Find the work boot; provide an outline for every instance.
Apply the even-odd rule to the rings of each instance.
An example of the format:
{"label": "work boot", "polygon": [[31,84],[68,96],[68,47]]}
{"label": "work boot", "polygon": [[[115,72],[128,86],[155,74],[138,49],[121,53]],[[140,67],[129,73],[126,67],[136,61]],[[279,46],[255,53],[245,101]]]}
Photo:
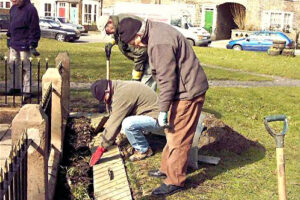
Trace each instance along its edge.
{"label": "work boot", "polygon": [[23,104],[29,104],[31,102],[32,94],[30,93],[24,93],[23,96]]}
{"label": "work boot", "polygon": [[166,174],[157,169],[156,170],[152,170],[148,171],[148,175],[152,177],[161,178],[165,179],[166,178],[167,178]]}
{"label": "work boot", "polygon": [[135,151],[133,155],[129,157],[130,162],[131,161],[135,161],[142,160],[153,155],[153,152],[151,148],[149,147],[147,151],[144,153],[139,152],[141,151]]}
{"label": "work boot", "polygon": [[164,183],[161,186],[153,190],[152,195],[153,196],[159,197],[171,195],[180,191],[183,190],[183,187],[178,186],[174,185],[168,185]]}

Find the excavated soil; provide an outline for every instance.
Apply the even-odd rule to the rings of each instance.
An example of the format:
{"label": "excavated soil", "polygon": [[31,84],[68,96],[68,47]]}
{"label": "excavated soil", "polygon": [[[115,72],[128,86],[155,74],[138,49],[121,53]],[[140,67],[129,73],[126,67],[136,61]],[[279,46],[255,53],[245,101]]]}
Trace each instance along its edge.
{"label": "excavated soil", "polygon": [[59,174],[57,183],[56,192],[54,199],[64,200],[69,199],[93,199],[92,174],[92,170],[89,166],[89,161],[91,153],[88,145],[92,138],[93,132],[90,127],[90,120],[86,118],[82,117],[83,118],[72,118],[68,121],[66,131],[64,146],[64,153],[62,162],[60,166]]}

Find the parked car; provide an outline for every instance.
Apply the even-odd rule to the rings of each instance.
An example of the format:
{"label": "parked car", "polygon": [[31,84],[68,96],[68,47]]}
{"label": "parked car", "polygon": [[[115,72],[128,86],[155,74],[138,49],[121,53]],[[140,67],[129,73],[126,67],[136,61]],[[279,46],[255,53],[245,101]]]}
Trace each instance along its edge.
{"label": "parked car", "polygon": [[60,24],[53,20],[47,19],[40,19],[39,25],[40,23],[41,33],[42,37],[55,39],[59,41],[64,41],[71,42],[79,39],[80,37],[80,32],[76,30],[70,29],[66,29],[60,26]]}
{"label": "parked car", "polygon": [[10,21],[9,20],[9,15],[0,15],[0,31],[7,30],[9,26]]}
{"label": "parked car", "polygon": [[85,33],[89,32],[84,28],[85,27],[79,24],[74,24],[70,22],[65,18],[61,17],[44,17],[44,19],[50,19],[55,21],[61,25],[59,26],[63,26],[61,27],[68,29],[72,29],[80,31],[80,33]]}
{"label": "parked car", "polygon": [[280,32],[270,31],[257,31],[248,37],[240,39],[229,41],[229,42],[226,47],[228,49],[240,50],[257,51],[266,51],[273,45],[273,41],[277,40],[278,41],[285,41],[286,45],[286,46],[290,47],[293,45],[293,41],[287,37],[284,33]]}

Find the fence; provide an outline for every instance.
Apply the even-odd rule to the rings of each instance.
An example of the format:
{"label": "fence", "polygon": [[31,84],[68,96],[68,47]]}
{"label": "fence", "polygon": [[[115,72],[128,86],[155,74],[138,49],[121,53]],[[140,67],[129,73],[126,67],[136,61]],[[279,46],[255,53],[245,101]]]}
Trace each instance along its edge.
{"label": "fence", "polygon": [[[1,176],[0,200],[21,199],[53,199],[58,166],[60,161],[63,147],[64,131],[66,122],[69,112],[70,79],[69,56],[65,53],[60,53],[56,59],[57,68],[48,68],[42,79],[42,98],[40,104],[28,104],[23,106],[15,117],[11,125],[12,141],[13,149],[11,155],[22,155],[12,159],[9,163],[5,165],[4,172],[5,176]],[[20,143],[24,144],[21,149],[21,153],[15,149],[16,145],[17,149]],[[22,161],[21,169],[24,170],[21,175],[17,168]],[[23,131],[27,131],[27,136],[23,139]],[[15,175],[21,178],[16,180]],[[30,176],[30,180],[26,179]]]}
{"label": "fence", "polygon": [[[24,92],[24,81],[25,73],[24,68],[25,62],[21,59],[20,66],[17,59],[12,60],[14,61],[8,62],[8,57],[4,57],[4,67],[0,67],[0,68],[4,69],[4,74],[0,75],[4,79],[4,83],[1,84],[3,89],[0,90],[1,104],[7,105],[12,103],[16,107],[16,97],[21,97],[18,102],[22,105],[28,103],[40,103],[41,90],[40,87],[41,77],[40,79],[42,65],[41,60],[37,58],[37,63],[34,63],[32,58],[29,58],[29,91]],[[47,70],[49,65],[47,57],[45,60],[45,69],[43,66],[43,69]],[[20,80],[21,85],[16,83]],[[21,73],[19,72],[19,68],[21,68]],[[15,90],[9,90],[11,89],[17,89]],[[34,102],[33,99],[37,99]],[[21,79],[20,77],[21,74]]]}
{"label": "fence", "polygon": [[1,167],[0,172],[0,200],[4,199],[7,200],[27,200],[27,155],[28,149],[32,141],[28,139],[25,131],[22,136],[22,137],[17,144],[18,145],[14,145],[10,153],[9,158],[5,162],[4,171]]}

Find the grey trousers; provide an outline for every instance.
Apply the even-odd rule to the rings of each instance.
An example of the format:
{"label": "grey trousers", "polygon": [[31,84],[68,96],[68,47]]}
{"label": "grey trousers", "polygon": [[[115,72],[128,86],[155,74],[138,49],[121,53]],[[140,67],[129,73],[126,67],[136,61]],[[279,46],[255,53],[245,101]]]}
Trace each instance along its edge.
{"label": "grey trousers", "polygon": [[30,78],[33,74],[30,74],[30,60],[29,62],[30,52],[28,51],[18,51],[12,48],[10,48],[9,62],[10,68],[10,74],[9,89],[21,89],[21,80],[22,82],[21,76],[22,60],[23,62],[23,92],[28,93],[30,92]]}
{"label": "grey trousers", "polygon": [[150,65],[148,63],[143,66],[145,67],[141,81],[144,84],[148,86],[154,90],[155,92],[157,89],[157,84],[153,77],[152,78],[152,73],[150,67]]}

